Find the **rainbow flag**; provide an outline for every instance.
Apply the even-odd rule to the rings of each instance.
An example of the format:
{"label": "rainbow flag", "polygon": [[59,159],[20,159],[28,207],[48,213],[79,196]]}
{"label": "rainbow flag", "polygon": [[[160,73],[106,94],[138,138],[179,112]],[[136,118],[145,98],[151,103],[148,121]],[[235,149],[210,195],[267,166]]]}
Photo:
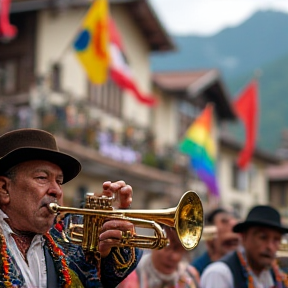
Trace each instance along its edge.
{"label": "rainbow flag", "polygon": [[88,11],[82,24],[81,29],[76,38],[73,45],[77,56],[87,73],[89,80],[94,84],[102,84],[106,82],[107,78],[110,61],[109,51],[108,47],[109,43],[108,20],[108,5],[107,0],[95,0]]}
{"label": "rainbow flag", "polygon": [[200,179],[204,182],[211,193],[216,196],[219,196],[219,191],[217,182],[216,171],[216,144],[214,140],[212,135],[213,113],[213,106],[207,105],[202,113],[191,125],[186,132],[184,138],[179,146],[180,152],[190,155],[190,163],[193,169],[197,174]]}

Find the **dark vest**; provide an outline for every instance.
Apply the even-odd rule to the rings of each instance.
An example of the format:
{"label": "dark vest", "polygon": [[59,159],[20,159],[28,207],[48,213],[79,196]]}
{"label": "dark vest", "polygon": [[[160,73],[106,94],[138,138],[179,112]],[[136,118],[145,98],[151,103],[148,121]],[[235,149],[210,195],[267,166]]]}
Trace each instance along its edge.
{"label": "dark vest", "polygon": [[[237,255],[237,252],[232,252],[225,256],[221,259],[219,261],[226,263],[230,269],[233,275],[234,284],[234,288],[248,288],[248,276],[246,272],[243,268]],[[275,276],[273,272],[271,270],[273,278],[273,279],[275,283]]]}
{"label": "dark vest", "polygon": [[54,288],[58,287],[58,279],[54,264],[52,257],[49,252],[48,248],[44,245],[44,251],[46,263],[47,273],[47,288]]}

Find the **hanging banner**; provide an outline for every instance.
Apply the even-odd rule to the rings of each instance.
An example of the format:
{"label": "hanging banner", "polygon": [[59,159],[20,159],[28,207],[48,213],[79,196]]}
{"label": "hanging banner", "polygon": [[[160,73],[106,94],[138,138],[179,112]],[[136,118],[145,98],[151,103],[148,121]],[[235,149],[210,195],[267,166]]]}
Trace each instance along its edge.
{"label": "hanging banner", "polygon": [[7,42],[5,41],[9,41],[17,36],[17,29],[15,26],[11,25],[9,20],[10,4],[11,0],[0,0],[0,41]]}

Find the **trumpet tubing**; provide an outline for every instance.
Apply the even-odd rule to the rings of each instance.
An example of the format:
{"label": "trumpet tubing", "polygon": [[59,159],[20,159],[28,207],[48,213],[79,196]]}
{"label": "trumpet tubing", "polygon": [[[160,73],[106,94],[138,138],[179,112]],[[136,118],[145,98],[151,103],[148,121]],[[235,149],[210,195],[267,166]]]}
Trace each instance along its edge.
{"label": "trumpet tubing", "polygon": [[202,234],[201,240],[208,241],[206,240],[211,240],[215,238],[217,234],[217,227],[213,225],[206,225],[208,226],[204,226]]}
{"label": "trumpet tubing", "polygon": [[164,247],[168,244],[168,240],[164,231],[160,224],[175,228],[179,239],[183,247],[187,250],[194,249],[198,244],[202,235],[203,225],[203,209],[201,201],[198,195],[192,191],[187,191],[181,198],[177,206],[173,208],[145,210],[145,209],[136,210],[130,209],[113,209],[111,205],[111,198],[88,196],[86,200],[85,208],[82,209],[78,208],[60,206],[55,203],[49,204],[49,209],[54,213],[66,213],[84,215],[83,231],[82,234],[77,232],[79,229],[72,226],[70,228],[72,237],[69,237],[71,242],[81,243],[84,253],[94,253],[94,257],[100,257],[98,248],[99,234],[104,221],[111,219],[118,219],[130,221],[136,226],[144,228],[149,228],[154,230],[155,236],[136,235],[126,235],[122,240],[120,246],[126,246],[153,249],[160,249]]}

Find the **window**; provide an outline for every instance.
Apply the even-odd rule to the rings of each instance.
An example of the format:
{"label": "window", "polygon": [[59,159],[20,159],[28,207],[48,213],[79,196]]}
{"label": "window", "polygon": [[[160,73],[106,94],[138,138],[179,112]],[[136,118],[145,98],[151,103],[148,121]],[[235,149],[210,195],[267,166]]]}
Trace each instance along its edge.
{"label": "window", "polygon": [[61,92],[62,89],[61,84],[61,74],[62,68],[60,64],[58,63],[56,63],[52,66],[51,85],[52,90],[57,92]]}
{"label": "window", "polygon": [[237,163],[233,163],[232,166],[232,187],[237,190],[240,191],[247,191],[249,188],[249,178],[248,171],[246,170],[240,170],[236,164]]}
{"label": "window", "polygon": [[122,106],[123,98],[122,94],[123,94],[122,90],[110,79],[108,79],[108,80],[105,84],[101,85],[94,85],[90,83],[89,84],[89,101],[91,105],[95,105],[98,108],[117,117],[121,118],[122,114]]}
{"label": "window", "polygon": [[272,205],[276,207],[287,207],[288,201],[288,193],[287,186],[286,182],[276,182],[270,184],[270,200],[269,198],[271,205]]}
{"label": "window", "polygon": [[3,95],[9,95],[14,93],[18,91],[17,82],[17,64],[18,64],[16,59],[11,59],[7,60],[1,60],[0,63],[0,94]]}
{"label": "window", "polygon": [[[18,31],[17,37],[15,37],[12,41],[5,43],[0,43],[0,97],[4,96],[5,100],[15,99],[20,102],[29,102],[28,93],[31,87],[31,85],[35,83],[35,63],[36,35],[37,11],[27,11],[24,13],[11,13],[11,23],[17,27]],[[13,96],[21,96],[16,98]]]}
{"label": "window", "polygon": [[238,217],[240,217],[243,213],[243,208],[241,204],[239,203],[233,203],[232,205],[233,209],[233,213]]}

